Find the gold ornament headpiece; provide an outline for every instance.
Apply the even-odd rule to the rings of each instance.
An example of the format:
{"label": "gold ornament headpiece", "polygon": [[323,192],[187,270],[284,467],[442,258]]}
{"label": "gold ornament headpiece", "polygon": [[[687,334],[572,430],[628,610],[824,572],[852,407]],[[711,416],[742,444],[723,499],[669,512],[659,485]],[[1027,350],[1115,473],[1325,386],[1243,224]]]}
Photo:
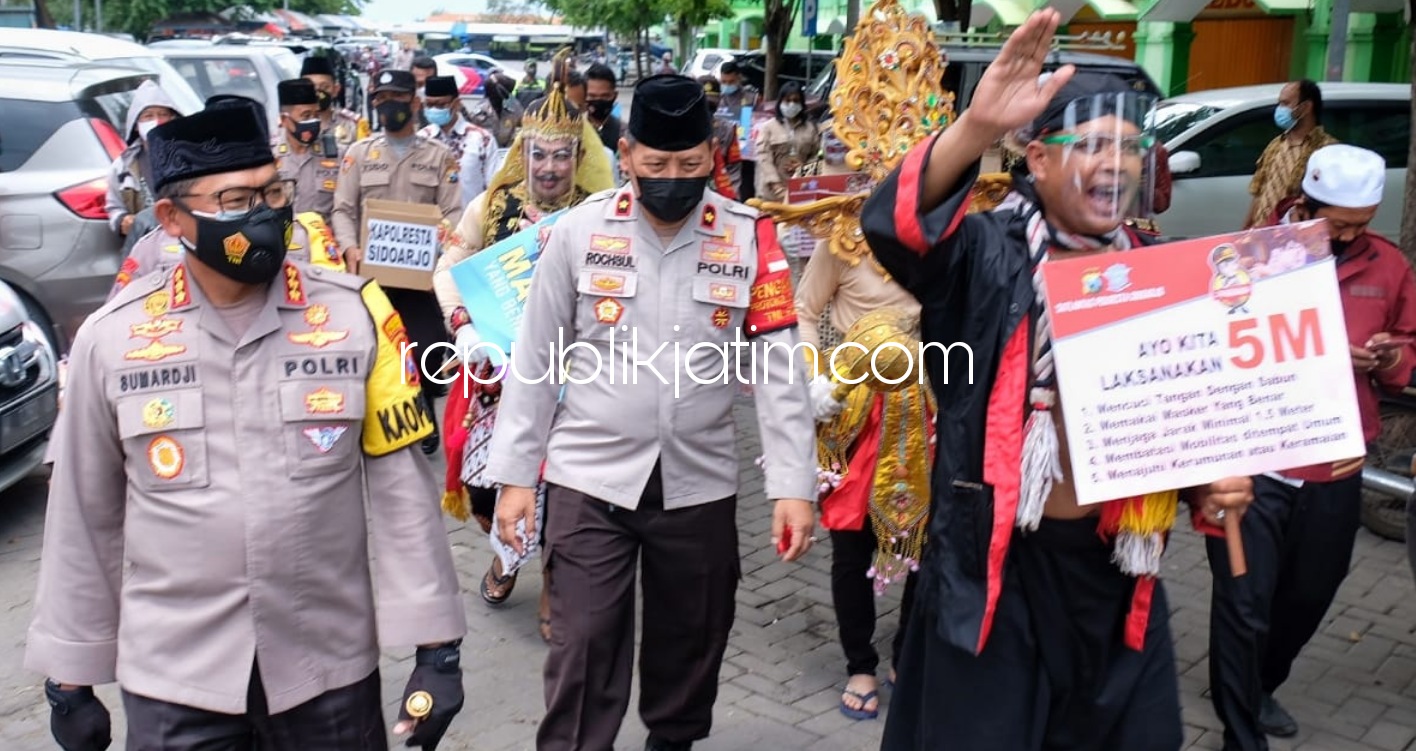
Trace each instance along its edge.
{"label": "gold ornament headpiece", "polygon": [[[943,91],[942,80],[946,62],[925,17],[907,12],[898,0],[877,0],[864,15],[836,62],[837,84],[831,96],[834,135],[847,147],[846,167],[863,173],[874,183],[884,179],[914,145],[954,121],[954,94]],[[794,205],[764,202],[754,199],[748,203],[784,224],[798,224],[816,237],[826,240],[831,252],[854,266],[870,253],[859,224],[859,212],[869,194],[869,190],[850,195],[834,196],[808,204]]]}
{"label": "gold ornament headpiece", "polygon": [[[552,84],[544,102],[533,111],[528,111],[523,117],[520,131],[530,137],[552,140],[580,138],[583,133],[584,113],[573,113],[565,95],[565,81],[558,77]],[[565,48],[556,55],[552,70],[563,71],[568,69],[567,62],[573,51],[569,48]]]}

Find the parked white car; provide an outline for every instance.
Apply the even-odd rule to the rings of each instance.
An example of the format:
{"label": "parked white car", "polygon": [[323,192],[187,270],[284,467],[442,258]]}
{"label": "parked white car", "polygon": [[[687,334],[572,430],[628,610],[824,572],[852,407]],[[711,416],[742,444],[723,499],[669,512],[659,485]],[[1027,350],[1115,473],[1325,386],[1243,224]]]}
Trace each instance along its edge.
{"label": "parked white car", "polygon": [[[1178,96],[1161,102],[1151,123],[1168,151],[1173,183],[1171,208],[1158,218],[1161,230],[1167,237],[1184,238],[1222,234],[1240,230],[1252,200],[1248,188],[1258,159],[1267,144],[1280,134],[1272,118],[1283,83],[1212,90]],[[1411,126],[1411,90],[1408,84],[1320,83],[1324,101],[1321,125],[1340,141],[1375,151],[1385,157],[1388,167],[1383,202],[1371,229],[1395,241],[1401,224]]]}
{"label": "parked white car", "polygon": [[208,44],[204,46],[163,46],[158,49],[204,100],[219,94],[241,95],[253,99],[264,105],[273,131],[279,128],[279,114],[277,86],[280,81],[299,77],[301,66],[300,58],[288,48],[272,45],[250,45]]}
{"label": "parked white car", "polygon": [[717,76],[722,65],[744,54],[743,50],[715,48],[697,50],[692,58],[681,70],[682,74],[696,79],[702,76],[709,75]]}

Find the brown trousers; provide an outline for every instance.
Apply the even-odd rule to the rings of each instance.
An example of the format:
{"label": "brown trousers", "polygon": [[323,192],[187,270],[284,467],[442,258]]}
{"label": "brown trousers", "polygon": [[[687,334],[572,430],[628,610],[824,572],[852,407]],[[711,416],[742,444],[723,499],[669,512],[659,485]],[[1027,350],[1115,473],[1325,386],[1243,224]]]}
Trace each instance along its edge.
{"label": "brown trousers", "polygon": [[740,574],[734,497],[686,509],[664,511],[660,475],[656,465],[638,509],[630,511],[556,485],[547,487],[546,561],[552,572],[550,588],[552,639],[544,670],[547,713],[537,732],[538,751],[607,751],[613,747],[629,703],[633,666],[636,564],[642,555],[643,633],[639,665],[641,683],[639,714],[653,738],[674,742],[699,740],[709,735],[720,667],[735,614],[735,593]]}

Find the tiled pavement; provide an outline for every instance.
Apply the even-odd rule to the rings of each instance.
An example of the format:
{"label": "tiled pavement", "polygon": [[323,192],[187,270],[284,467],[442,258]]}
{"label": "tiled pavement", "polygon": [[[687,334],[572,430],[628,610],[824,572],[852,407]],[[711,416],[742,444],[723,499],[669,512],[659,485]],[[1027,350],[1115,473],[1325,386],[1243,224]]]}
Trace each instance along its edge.
{"label": "tiled pavement", "polygon": [[[829,545],[819,545],[801,565],[775,562],[768,540],[769,509],[762,497],[762,478],[752,462],[758,451],[750,406],[745,402],[739,409],[743,482],[739,512],[744,578],[738,594],[738,615],[723,671],[713,737],[698,746],[705,751],[751,749],[865,750],[877,748],[882,721],[852,723],[836,711],[844,670],[829,604]],[[1363,531],[1359,536],[1353,568],[1321,630],[1300,659],[1279,696],[1303,725],[1298,738],[1272,743],[1274,751],[1416,750],[1416,598],[1402,545],[1380,540]],[[542,703],[540,672],[545,650],[537,635],[535,612],[540,579],[533,570],[524,575],[507,606],[491,611],[474,593],[490,557],[481,531],[450,524],[449,538],[464,585],[471,634],[463,651],[469,702],[441,747],[445,751],[531,749]],[[36,678],[20,668],[40,545],[45,479],[38,475],[0,497],[0,750],[48,749],[47,710]],[[1165,564],[1181,678],[1188,749],[1220,749],[1219,726],[1206,697],[1209,575],[1200,540],[1184,530],[1174,536]],[[385,655],[383,670],[389,718],[411,665],[407,654]],[[891,594],[882,603],[877,641],[885,651],[895,626],[897,600]],[[631,711],[616,748],[641,749],[645,732]],[[115,692],[109,687],[100,691],[114,712],[120,750],[122,721]]]}

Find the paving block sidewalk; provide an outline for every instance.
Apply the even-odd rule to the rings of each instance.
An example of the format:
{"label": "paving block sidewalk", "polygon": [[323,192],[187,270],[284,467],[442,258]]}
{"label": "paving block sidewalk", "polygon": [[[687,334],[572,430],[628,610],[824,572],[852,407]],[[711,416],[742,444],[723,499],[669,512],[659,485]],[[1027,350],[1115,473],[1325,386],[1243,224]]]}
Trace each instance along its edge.
{"label": "paving block sidewalk", "polygon": [[[799,565],[778,562],[770,546],[769,511],[755,459],[761,452],[751,402],[743,399],[737,407],[741,445],[740,545],[744,563],[736,622],[723,668],[713,736],[697,747],[704,751],[800,749],[815,751],[863,751],[877,748],[884,720],[853,722],[840,715],[836,707],[844,680],[844,659],[837,644],[829,590],[829,544],[823,541]],[[1274,751],[1416,750],[1416,596],[1402,545],[1378,539],[1360,532],[1352,570],[1322,628],[1296,665],[1292,679],[1278,694],[1303,726],[1298,738],[1272,741]],[[508,604],[493,610],[475,594],[490,559],[489,546],[478,528],[449,523],[449,538],[463,585],[471,633],[463,649],[468,701],[440,749],[446,751],[531,749],[543,705],[541,675],[545,652],[537,631],[538,566],[524,573]],[[47,710],[37,678],[22,671],[21,664],[42,535],[45,478],[37,476],[5,494],[0,513],[0,748],[24,751],[56,748],[49,740]],[[1187,749],[1220,749],[1220,728],[1206,696],[1209,577],[1202,541],[1182,522],[1164,562],[1179,666]],[[381,667],[389,719],[411,667],[410,654],[386,654]],[[898,617],[898,591],[880,600],[877,640],[885,662]],[[632,705],[616,749],[639,751],[646,736]],[[116,692],[109,686],[100,692],[115,713],[115,749],[122,750],[122,715]],[[890,692],[881,692],[886,713]]]}

